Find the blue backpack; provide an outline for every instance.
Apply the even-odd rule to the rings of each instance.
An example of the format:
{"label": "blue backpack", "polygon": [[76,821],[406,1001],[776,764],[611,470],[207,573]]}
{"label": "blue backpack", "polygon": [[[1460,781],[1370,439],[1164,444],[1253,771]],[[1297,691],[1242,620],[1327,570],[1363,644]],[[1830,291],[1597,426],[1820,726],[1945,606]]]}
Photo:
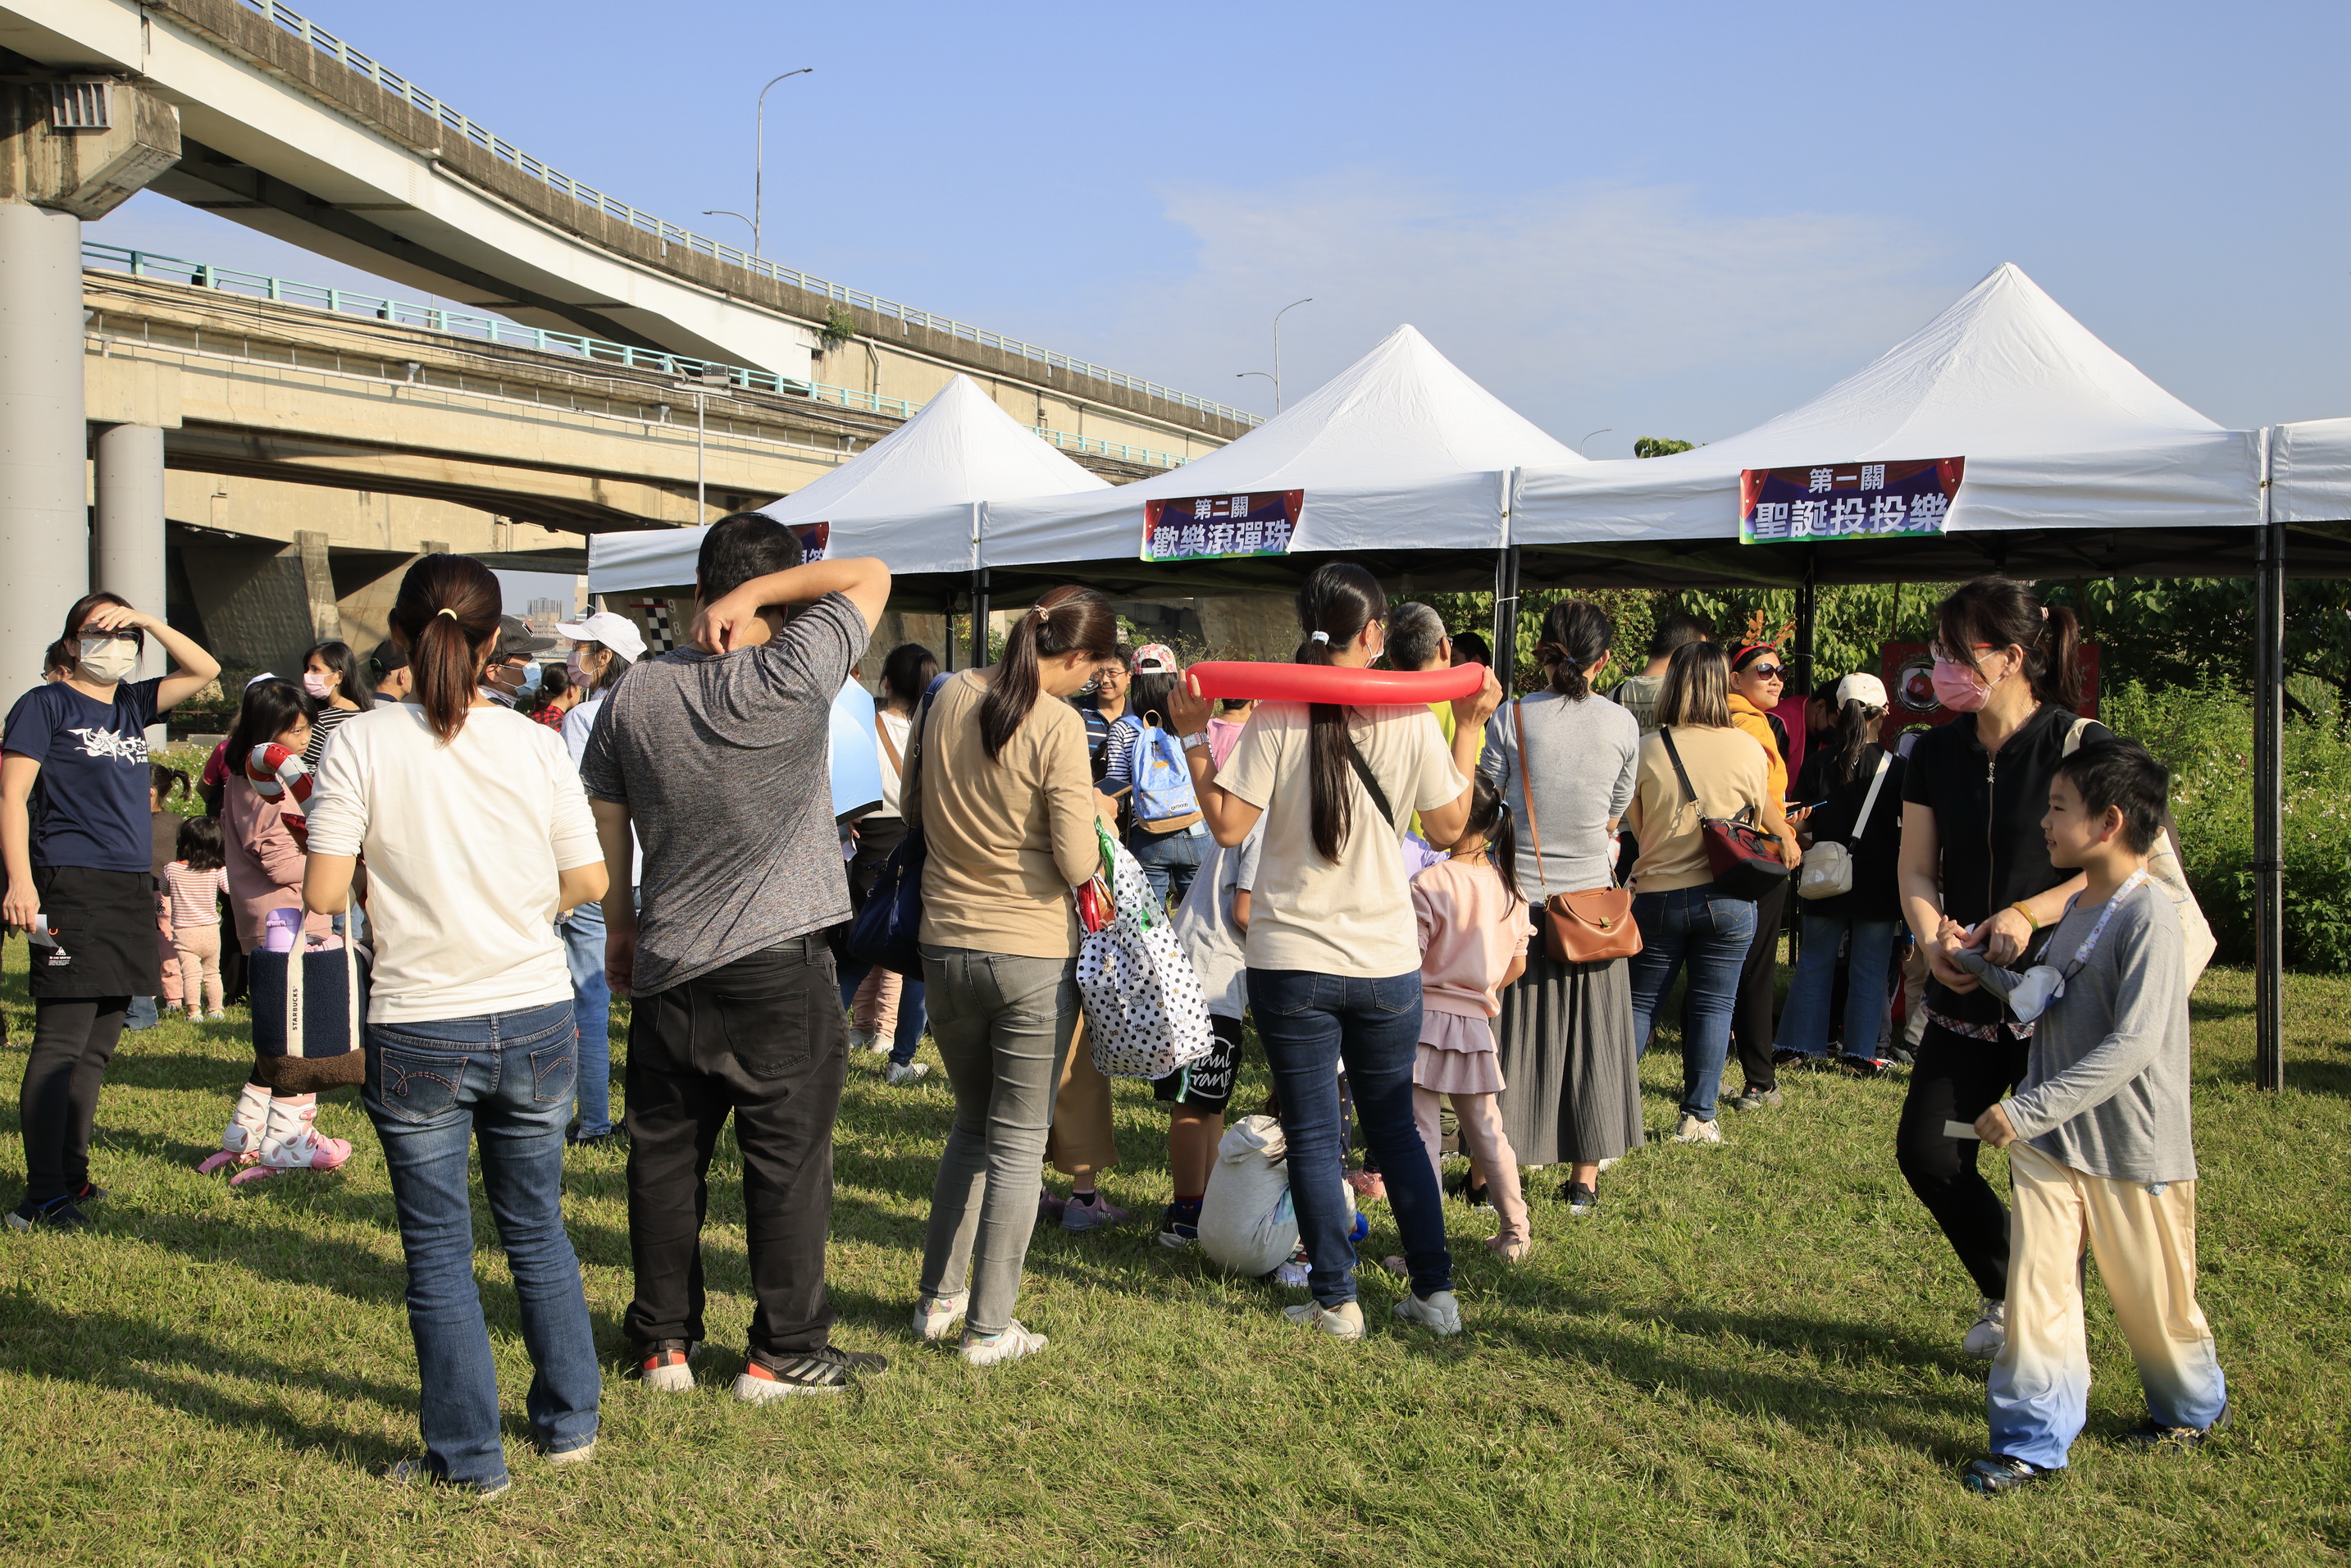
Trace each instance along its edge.
{"label": "blue backpack", "polygon": [[1139,823],[1193,814],[1200,809],[1179,740],[1162,727],[1153,727],[1143,729],[1130,761],[1134,784],[1134,818]]}

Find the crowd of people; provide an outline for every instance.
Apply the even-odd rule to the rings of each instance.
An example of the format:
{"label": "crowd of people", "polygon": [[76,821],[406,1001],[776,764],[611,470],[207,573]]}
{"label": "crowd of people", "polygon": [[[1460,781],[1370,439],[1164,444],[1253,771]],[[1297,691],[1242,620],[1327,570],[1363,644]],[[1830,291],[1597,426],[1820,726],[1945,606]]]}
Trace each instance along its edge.
{"label": "crowd of people", "polygon": [[[2080,719],[2075,626],[2012,580],[1970,582],[1938,608],[1935,684],[1954,721],[1896,739],[1883,683],[1859,672],[1793,698],[1782,650],[1667,616],[1636,673],[1611,681],[1615,627],[1587,601],[1552,604],[1535,640],[1536,690],[1507,695],[1490,670],[1472,695],[1428,706],[1214,701],[1193,693],[1168,647],[1130,648],[1101,592],[1063,585],[1014,618],[998,663],[946,674],[918,644],[886,651],[870,730],[882,776],[880,807],[844,821],[829,789],[832,710],[865,660],[892,582],[876,560],[806,560],[790,529],[743,513],[711,527],[697,561],[692,646],[654,657],[624,616],[567,623],[568,661],[501,611],[497,580],[471,558],[429,556],[406,573],[375,657],[322,643],[295,679],[256,676],[199,785],[204,816],[164,809],[178,775],[150,762],[149,728],[220,674],[202,647],[110,593],[84,598],[0,737],[0,910],[31,937],[36,1030],[21,1093],[27,1190],[13,1226],[68,1231],[87,1223],[92,1122],[107,1062],[140,998],[222,1019],[225,958],[363,944],[371,959],[359,1084],[393,1195],[407,1265],[425,1453],[395,1474],[495,1494],[508,1486],[495,1369],[472,1270],[472,1155],[522,1302],[533,1440],[552,1463],[593,1457],[602,1372],[560,1203],[566,1147],[626,1146],[633,1296],[623,1321],[629,1374],[654,1391],[689,1390],[708,1341],[702,1245],[714,1152],[733,1122],[754,1306],[735,1394],[747,1402],[836,1392],[887,1373],[884,1355],[835,1345],[825,1281],[835,1115],[854,1050],[888,1051],[887,1084],[916,1083],[934,1044],[955,1104],[908,1291],[913,1333],[987,1367],[1049,1349],[1016,1313],[1034,1229],[1112,1228],[1110,1086],[1084,1042],[1082,895],[1118,843],[1174,932],[1208,1009],[1209,1046],[1153,1085],[1170,1115],[1162,1243],[1307,1289],[1290,1319],[1342,1342],[1367,1336],[1355,1270],[1374,1198],[1391,1210],[1398,1318],[1440,1336],[1462,1333],[1442,1173],[1448,1133],[1468,1166],[1456,1192],[1493,1210],[1492,1256],[1513,1264],[1539,1244],[1525,1180],[1554,1166],[1569,1224],[1598,1214],[1603,1172],[1645,1145],[1639,1062],[1679,985],[1677,1144],[1719,1146],[1724,1069],[1736,1051],[1743,1114],[1781,1106],[1780,1068],[1910,1069],[1893,1141],[1896,1163],[1978,1291],[1966,1351],[1991,1359],[1991,1450],[1969,1484],[2005,1491],[2057,1469],[2082,1422],[2081,1247],[2095,1249],[2148,1388],[2151,1441],[2193,1443],[2226,1417],[2225,1392],[2196,1297],[2179,916],[2146,864],[2166,825],[2164,772],[2141,747]],[[1343,562],[1305,578],[1296,662],[1343,670],[1484,664],[1484,643]],[[239,1178],[338,1169],[360,1153],[315,1130],[318,1083],[260,1055],[204,1167]],[[860,907],[903,873],[920,891],[919,961],[902,975],[848,950]],[[1225,1124],[1252,1035],[1273,1086],[1265,1112]],[[631,1002],[620,1120],[611,1114],[611,998]],[[1981,1143],[2011,1149],[2013,1214],[1978,1166]],[[1800,940],[1784,1007],[1776,972],[1792,902]],[[131,679],[148,637],[173,672]]]}

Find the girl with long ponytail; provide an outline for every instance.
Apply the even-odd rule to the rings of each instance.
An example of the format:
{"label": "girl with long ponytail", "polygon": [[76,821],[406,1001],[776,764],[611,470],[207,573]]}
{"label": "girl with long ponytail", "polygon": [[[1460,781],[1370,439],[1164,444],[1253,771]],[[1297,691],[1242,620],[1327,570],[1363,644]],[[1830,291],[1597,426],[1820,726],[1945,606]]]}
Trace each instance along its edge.
{"label": "girl with long ponytail", "polygon": [[1045,1350],[1048,1342],[1013,1318],[1038,1209],[1038,1173],[1081,1009],[1074,974],[1080,933],[1072,894],[1099,867],[1097,800],[1081,717],[1067,699],[1086,686],[1117,643],[1117,620],[1101,593],[1067,584],[1050,591],[1013,621],[1001,664],[939,680],[910,737],[900,796],[903,815],[926,843],[919,952],[931,1030],[955,1093],[956,1110],[935,1178],[914,1326],[924,1340],[945,1339],[961,1323],[961,1355],[971,1365],[992,1365]]}
{"label": "girl with long ponytail", "polygon": [[[1446,1335],[1460,1332],[1439,1189],[1413,1120],[1413,1069],[1423,1020],[1419,942],[1400,850],[1409,814],[1418,810],[1430,842],[1457,842],[1468,818],[1476,747],[1501,691],[1489,673],[1479,695],[1456,702],[1456,738],[1449,748],[1427,706],[1260,704],[1221,771],[1214,762],[1206,728],[1212,704],[1181,688],[1169,698],[1204,813],[1218,843],[1238,846],[1262,817],[1266,825],[1244,946],[1249,998],[1279,1090],[1294,1202],[1311,1267],[1311,1304],[1288,1309],[1290,1318],[1345,1341],[1366,1332],[1353,1278],[1352,1211],[1344,1188],[1336,1071],[1343,1063],[1366,1140],[1386,1179],[1412,1284],[1395,1313]],[[1363,669],[1383,651],[1385,597],[1368,571],[1350,562],[1320,566],[1299,591],[1300,663]]]}
{"label": "girl with long ponytail", "polygon": [[389,618],[392,635],[407,651],[415,685],[408,699],[348,716],[323,757],[311,799],[303,901],[315,915],[345,915],[359,855],[368,860],[367,914],[376,953],[365,1022],[362,1101],[383,1150],[408,1270],[408,1309],[419,1357],[424,1456],[397,1465],[394,1474],[494,1496],[507,1486],[496,1379],[473,1272],[467,1164],[476,1145],[536,1366],[528,1413],[536,1445],[556,1464],[587,1458],[597,1433],[601,1370],[577,1261],[560,1216],[562,1169],[579,1056],[571,980],[556,923],[569,910],[603,896],[609,881],[590,809],[560,735],[483,695],[479,688],[498,637],[499,587],[488,568],[470,557],[431,555],[406,572]]}

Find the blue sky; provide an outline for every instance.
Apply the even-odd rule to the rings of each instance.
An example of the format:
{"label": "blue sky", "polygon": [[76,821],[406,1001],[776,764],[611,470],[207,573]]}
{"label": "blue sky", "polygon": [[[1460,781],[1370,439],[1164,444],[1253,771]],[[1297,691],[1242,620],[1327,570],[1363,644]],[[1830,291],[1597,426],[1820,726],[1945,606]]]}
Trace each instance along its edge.
{"label": "blue sky", "polygon": [[[637,205],[741,244],[743,225],[700,210],[750,207],[753,96],[777,71],[816,66],[769,96],[766,251],[784,263],[1245,406],[1270,410],[1268,337],[1274,310],[1309,295],[1283,324],[1284,379],[1293,398],[1405,320],[1527,416],[1593,455],[1624,455],[1640,434],[1713,440],[1761,422],[1857,368],[2004,260],[2018,263],[2091,329],[2192,405],[2232,426],[2351,412],[2351,212],[2338,69],[2351,45],[2351,6],[2336,4],[1671,6],[1321,5],[787,6],[672,0],[658,9],[580,0],[555,27],[538,6],[308,0],[308,14],[536,155]],[[352,275],[151,195],[93,228],[93,237],[332,282]]]}

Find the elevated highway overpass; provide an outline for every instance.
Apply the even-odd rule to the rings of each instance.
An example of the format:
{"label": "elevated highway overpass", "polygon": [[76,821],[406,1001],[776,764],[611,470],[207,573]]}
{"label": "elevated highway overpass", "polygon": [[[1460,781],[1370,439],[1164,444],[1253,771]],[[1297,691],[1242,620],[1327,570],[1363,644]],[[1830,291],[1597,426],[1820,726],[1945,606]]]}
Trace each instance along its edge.
{"label": "elevated highway overpass", "polygon": [[[161,429],[171,601],[180,621],[235,665],[273,665],[329,635],[371,644],[400,570],[428,549],[518,558],[551,570],[583,564],[586,533],[695,523],[786,495],[871,445],[921,405],[451,312],[444,309],[90,244],[84,246],[85,386],[90,421]],[[1166,468],[1186,456],[1041,427],[1037,433],[1115,483]],[[1023,418],[1036,406],[1025,389],[996,385],[998,402]],[[715,394],[686,378],[708,368],[728,378]]]}
{"label": "elevated highway overpass", "polygon": [[[0,572],[13,587],[0,622],[0,671],[26,672],[93,571],[136,600],[164,597],[163,515],[183,550],[271,549],[256,578],[299,579],[306,611],[254,646],[349,616],[364,637],[369,585],[428,545],[555,547],[597,528],[680,522],[789,490],[861,447],[962,371],[1024,422],[1113,477],[1128,477],[1222,444],[1256,422],[1239,410],[794,270],[660,219],[554,169],[274,0],[0,0]],[[645,353],[624,361],[463,333],[392,308],[364,322],[333,308],[299,323],[205,277],[206,290],[83,274],[79,224],[141,185],[529,331]],[[675,382],[679,358],[735,368],[698,444]],[[183,603],[226,602],[191,569],[172,584]],[[691,462],[699,444],[705,505],[696,507]],[[96,171],[135,121],[134,147]]]}

